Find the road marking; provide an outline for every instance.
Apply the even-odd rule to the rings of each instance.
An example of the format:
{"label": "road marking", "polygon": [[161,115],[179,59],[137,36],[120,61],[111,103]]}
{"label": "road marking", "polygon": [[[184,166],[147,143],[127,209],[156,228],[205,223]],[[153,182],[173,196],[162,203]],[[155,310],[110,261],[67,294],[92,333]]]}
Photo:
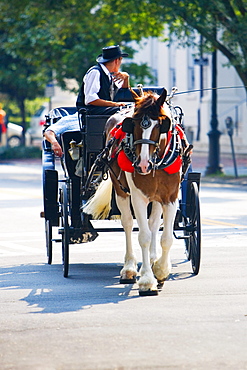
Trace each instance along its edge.
{"label": "road marking", "polygon": [[42,248],[33,247],[29,247],[23,244],[15,243],[17,242],[5,241],[1,241],[0,243],[0,247],[6,249],[14,250],[23,252],[27,253],[26,252],[34,254],[40,253],[41,249]]}
{"label": "road marking", "polygon": [[202,223],[206,225],[214,225],[225,226],[239,228],[246,228],[247,226],[247,225],[243,225],[235,224],[227,222],[217,220],[207,219],[202,219]]}
{"label": "road marking", "polygon": [[5,188],[1,188],[0,199],[1,200],[7,200],[6,197],[7,196],[11,196],[11,200],[23,199],[24,196],[25,198],[26,199],[41,199],[43,196],[42,191],[38,189],[39,190],[29,189],[22,189],[24,190],[17,189],[19,190]]}

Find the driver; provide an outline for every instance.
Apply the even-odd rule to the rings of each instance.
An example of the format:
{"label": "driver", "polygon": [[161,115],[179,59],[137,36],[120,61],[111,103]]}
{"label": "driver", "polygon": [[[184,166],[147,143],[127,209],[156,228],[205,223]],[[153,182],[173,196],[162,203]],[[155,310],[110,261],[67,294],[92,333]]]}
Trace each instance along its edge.
{"label": "driver", "polygon": [[118,111],[119,107],[126,105],[123,103],[114,102],[114,98],[119,88],[129,88],[129,75],[125,72],[119,72],[123,57],[128,57],[128,53],[123,53],[118,45],[102,48],[102,53],[96,59],[98,64],[90,68],[84,76],[82,85],[76,103],[78,110],[82,107],[87,109],[89,115],[94,114],[112,115]]}

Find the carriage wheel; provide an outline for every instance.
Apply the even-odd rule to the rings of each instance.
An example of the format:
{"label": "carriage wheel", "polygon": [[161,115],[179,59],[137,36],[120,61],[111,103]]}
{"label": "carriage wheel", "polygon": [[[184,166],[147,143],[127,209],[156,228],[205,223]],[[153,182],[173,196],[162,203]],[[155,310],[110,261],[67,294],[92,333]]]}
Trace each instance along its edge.
{"label": "carriage wheel", "polygon": [[68,203],[68,199],[67,188],[65,184],[64,183],[62,188],[61,195],[61,207],[62,227],[63,228],[62,235],[62,250],[63,270],[63,275],[64,277],[68,277],[69,265],[69,224],[68,218],[69,220]]}
{"label": "carriage wheel", "polygon": [[192,182],[190,192],[190,209],[188,218],[188,222],[186,226],[185,235],[189,235],[189,238],[185,240],[187,256],[190,261],[192,265],[192,269],[195,275],[199,273],[201,254],[201,228],[200,211],[200,207],[198,190],[198,186],[196,182]]}
{"label": "carriage wheel", "polygon": [[52,262],[52,227],[51,222],[48,218],[46,221],[45,219],[45,226],[46,244],[47,254],[48,264],[51,264]]}

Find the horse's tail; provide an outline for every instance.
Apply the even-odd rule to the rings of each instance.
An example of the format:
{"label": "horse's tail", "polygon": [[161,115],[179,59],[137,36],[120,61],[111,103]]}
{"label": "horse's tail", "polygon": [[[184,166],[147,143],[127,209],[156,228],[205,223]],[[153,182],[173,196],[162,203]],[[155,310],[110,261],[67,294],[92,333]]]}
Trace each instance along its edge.
{"label": "horse's tail", "polygon": [[95,193],[87,202],[83,207],[83,211],[84,213],[92,215],[93,219],[106,219],[110,213],[111,207],[112,186],[112,182],[110,176],[108,176],[107,180],[101,182],[98,188]]}

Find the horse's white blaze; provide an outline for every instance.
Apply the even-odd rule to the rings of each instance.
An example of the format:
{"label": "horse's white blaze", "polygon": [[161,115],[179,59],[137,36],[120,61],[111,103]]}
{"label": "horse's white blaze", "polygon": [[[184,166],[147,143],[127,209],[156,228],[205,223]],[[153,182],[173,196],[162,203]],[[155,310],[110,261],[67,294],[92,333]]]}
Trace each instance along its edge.
{"label": "horse's white blaze", "polygon": [[[142,173],[147,173],[147,171],[149,164],[149,145],[147,144],[142,144],[141,147],[140,156],[140,160],[139,165],[142,171]],[[143,129],[142,139],[150,139],[152,131],[154,127],[157,123],[158,122],[151,119],[150,118],[151,124],[151,125],[149,128],[145,129]]]}

